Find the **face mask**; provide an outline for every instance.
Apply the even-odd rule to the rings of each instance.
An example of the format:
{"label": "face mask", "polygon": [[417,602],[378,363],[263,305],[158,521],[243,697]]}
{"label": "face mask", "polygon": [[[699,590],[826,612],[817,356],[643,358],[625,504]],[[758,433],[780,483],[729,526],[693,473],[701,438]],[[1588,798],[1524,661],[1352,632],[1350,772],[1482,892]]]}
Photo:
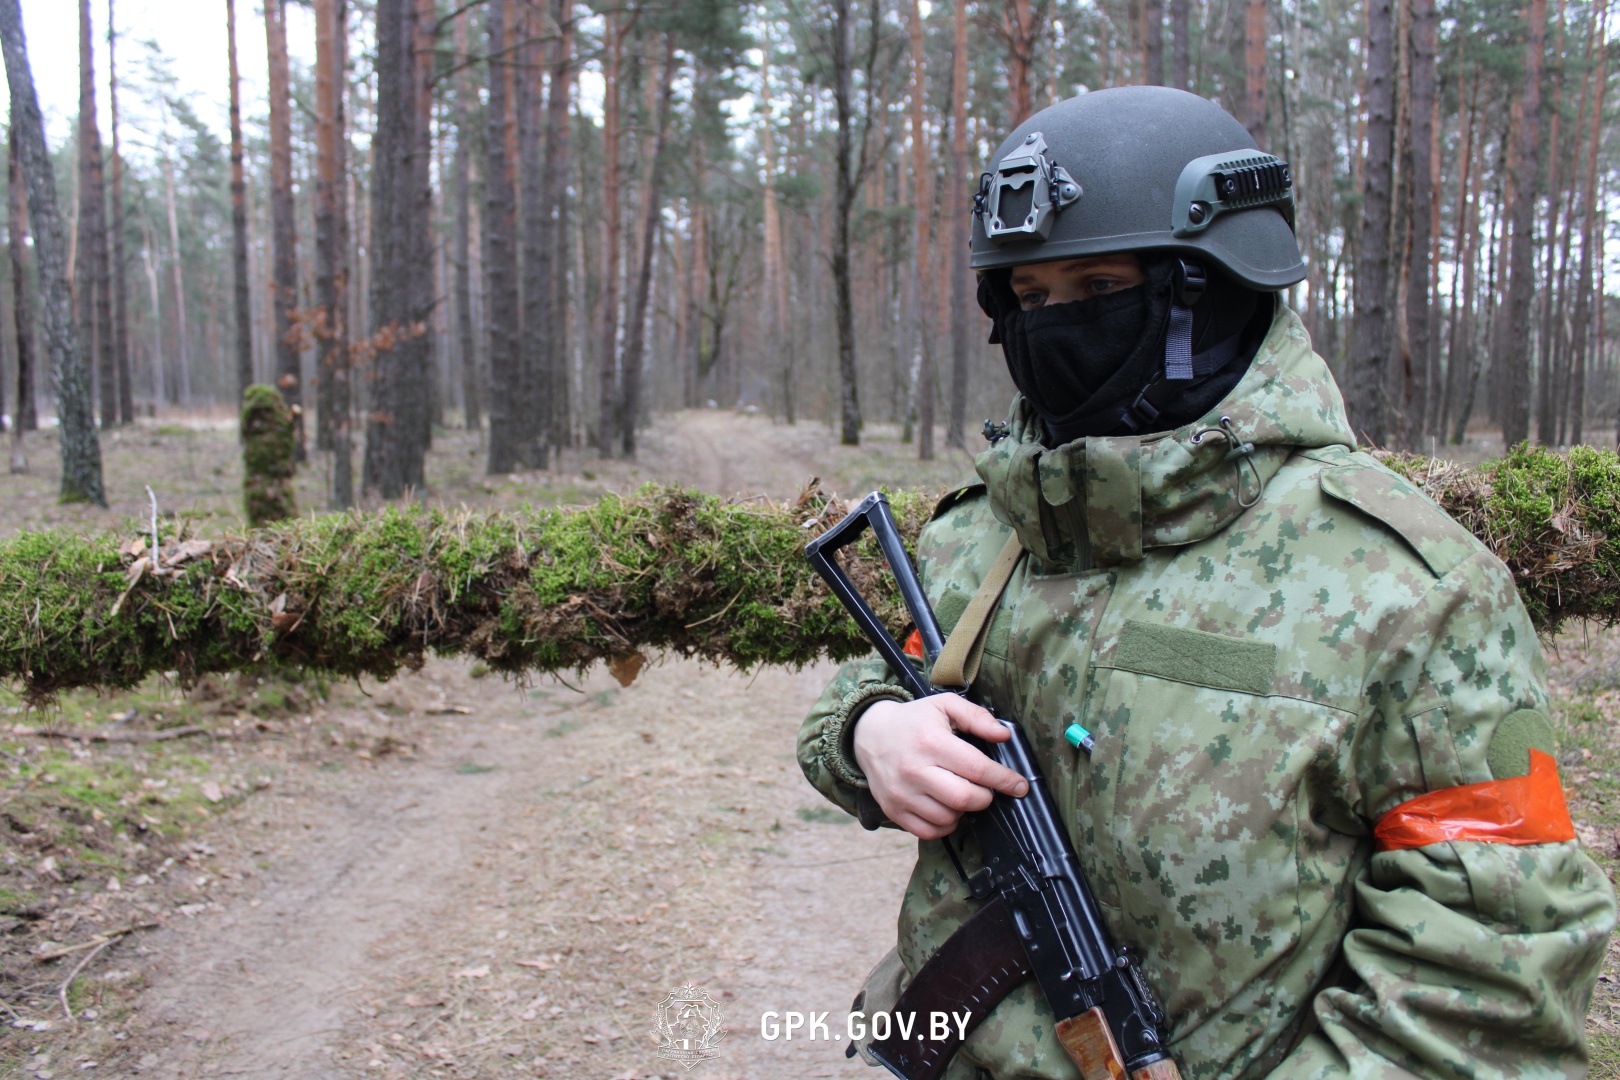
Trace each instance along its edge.
{"label": "face mask", "polygon": [[[1166,334],[1170,319],[1176,260],[1168,256],[1143,258],[1145,284],[1094,298],[1022,311],[1004,275],[986,274],[979,284],[979,304],[996,323],[990,342],[1001,344],[1014,383],[1044,423],[1050,445],[1057,446],[1083,436],[1120,434],[1120,415],[1164,371]],[[1239,335],[1256,310],[1259,295],[1215,272],[1193,310],[1192,339],[1194,353],[1201,353]],[[1188,391],[1208,381],[1201,377]]]}
{"label": "face mask", "polygon": [[1163,344],[1170,311],[1171,267],[1162,261],[1147,268],[1145,284],[1085,300],[1002,313],[997,325],[1011,378],[1045,424],[1054,446],[1085,434],[1101,434],[1088,430],[1087,421],[1105,420],[1110,431],[1119,408],[1133,399],[1163,366]]}

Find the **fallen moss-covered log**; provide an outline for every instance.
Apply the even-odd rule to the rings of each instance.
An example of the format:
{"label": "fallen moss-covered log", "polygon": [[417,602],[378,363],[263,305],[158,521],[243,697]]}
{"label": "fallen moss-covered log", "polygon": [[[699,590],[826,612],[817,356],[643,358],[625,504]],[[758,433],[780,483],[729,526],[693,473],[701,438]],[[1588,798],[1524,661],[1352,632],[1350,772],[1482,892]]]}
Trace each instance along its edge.
{"label": "fallen moss-covered log", "polygon": [[[129,687],[154,672],[170,672],[184,684],[201,675],[273,663],[383,678],[421,663],[427,653],[470,655],[505,673],[577,671],[605,659],[628,679],[649,652],[673,653],[747,669],[853,656],[869,647],[804,562],[802,546],[843,509],[814,490],[791,504],[731,503],[690,491],[645,489],[631,498],[608,497],[588,508],[508,514],[449,513],[393,508],[376,513],[310,517],[219,540],[166,540],[155,558],[144,538],[90,537],[55,531],[22,534],[0,542],[0,676],[37,700],[73,686]],[[852,574],[887,623],[903,625],[904,611],[868,537],[851,563]],[[903,529],[914,536],[933,506],[930,494],[902,493],[893,502]]]}
{"label": "fallen moss-covered log", "polygon": [[[378,513],[311,517],[219,540],[172,538],[154,555],[142,539],[42,531],[0,541],[0,677],[39,699],[68,687],[129,687],[153,672],[169,672],[184,683],[204,674],[278,663],[381,678],[420,664],[427,653],[475,656],[503,673],[576,671],[604,659],[628,679],[650,652],[692,656],[746,670],[762,664],[794,666],[866,653],[867,644],[802,559],[803,544],[842,513],[842,506],[812,491],[793,503],[729,502],[687,491],[647,489],[629,498],[610,497],[589,508],[491,515],[390,509]],[[1512,569],[1537,626],[1548,633],[1570,618],[1620,622],[1620,463],[1613,452],[1579,448],[1566,456],[1524,448],[1480,470],[1405,455],[1387,458],[1489,545]],[[853,577],[891,629],[903,631],[908,619],[869,538],[846,559]],[[893,497],[902,529],[913,538],[928,516],[934,494],[910,491]]]}

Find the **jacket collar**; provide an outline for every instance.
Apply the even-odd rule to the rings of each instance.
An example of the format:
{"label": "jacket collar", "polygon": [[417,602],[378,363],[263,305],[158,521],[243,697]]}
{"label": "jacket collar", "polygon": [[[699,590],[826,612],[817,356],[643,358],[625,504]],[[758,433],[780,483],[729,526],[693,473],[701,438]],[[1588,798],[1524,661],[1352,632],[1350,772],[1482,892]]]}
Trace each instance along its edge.
{"label": "jacket collar", "polygon": [[[1197,422],[1168,432],[1137,436],[1082,438],[1051,450],[1040,444],[1040,423],[1023,398],[1015,398],[1009,434],[974,459],[998,520],[1017,531],[1025,548],[1052,568],[1070,571],[1140,559],[1147,550],[1195,543],[1221,531],[1261,497],[1264,486],[1296,449],[1355,444],[1341,395],[1324,361],[1314,353],[1303,323],[1279,298],[1273,322],[1247,372],[1227,398]],[[1234,441],[1253,450],[1232,455]]]}

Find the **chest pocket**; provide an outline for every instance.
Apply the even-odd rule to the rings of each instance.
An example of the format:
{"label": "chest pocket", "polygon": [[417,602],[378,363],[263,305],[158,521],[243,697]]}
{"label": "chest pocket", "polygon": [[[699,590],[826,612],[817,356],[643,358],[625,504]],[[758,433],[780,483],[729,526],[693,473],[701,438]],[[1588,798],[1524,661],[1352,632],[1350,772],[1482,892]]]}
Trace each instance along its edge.
{"label": "chest pocket", "polygon": [[[1101,901],[1118,910],[1126,939],[1179,970],[1181,986],[1203,988],[1196,1000],[1173,1000],[1172,1011],[1196,1016],[1213,1001],[1233,1001],[1266,985],[1262,971],[1296,946],[1301,935],[1299,851],[1300,780],[1333,720],[1324,706],[1269,694],[1275,676],[1276,648],[1266,643],[1129,620],[1113,649],[1098,653],[1088,716],[1097,741],[1076,812],[1091,843],[1080,855]],[[1266,1012],[1272,1002],[1251,1000],[1244,1010]]]}

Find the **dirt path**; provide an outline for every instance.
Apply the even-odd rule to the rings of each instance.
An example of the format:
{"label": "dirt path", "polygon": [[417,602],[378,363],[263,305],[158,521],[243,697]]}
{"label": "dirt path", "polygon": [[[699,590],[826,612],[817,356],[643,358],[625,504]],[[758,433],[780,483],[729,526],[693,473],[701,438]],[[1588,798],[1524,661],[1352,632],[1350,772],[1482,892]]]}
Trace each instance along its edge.
{"label": "dirt path", "polygon": [[[623,690],[600,672],[576,691],[551,684],[523,691],[450,662],[432,662],[422,673],[370,691],[366,722],[390,724],[415,755],[293,771],[215,829],[213,869],[187,907],[119,961],[138,965],[146,985],[109,1069],[153,1077],[544,1076],[574,1080],[689,1075],[653,1052],[655,1003],[678,985],[702,985],[721,1002],[728,1033],[717,1056],[689,1074],[714,1080],[871,1076],[844,1056],[839,1026],[861,976],[888,946],[913,844],[895,833],[868,834],[829,809],[803,781],[793,757],[795,729],[832,669],[738,675],[681,662],[652,668]],[[699,411],[656,433],[642,459],[656,476],[725,493],[791,493],[816,472],[812,456],[763,425]],[[766,1041],[759,1033],[762,1013],[829,1013],[830,1041]]]}

